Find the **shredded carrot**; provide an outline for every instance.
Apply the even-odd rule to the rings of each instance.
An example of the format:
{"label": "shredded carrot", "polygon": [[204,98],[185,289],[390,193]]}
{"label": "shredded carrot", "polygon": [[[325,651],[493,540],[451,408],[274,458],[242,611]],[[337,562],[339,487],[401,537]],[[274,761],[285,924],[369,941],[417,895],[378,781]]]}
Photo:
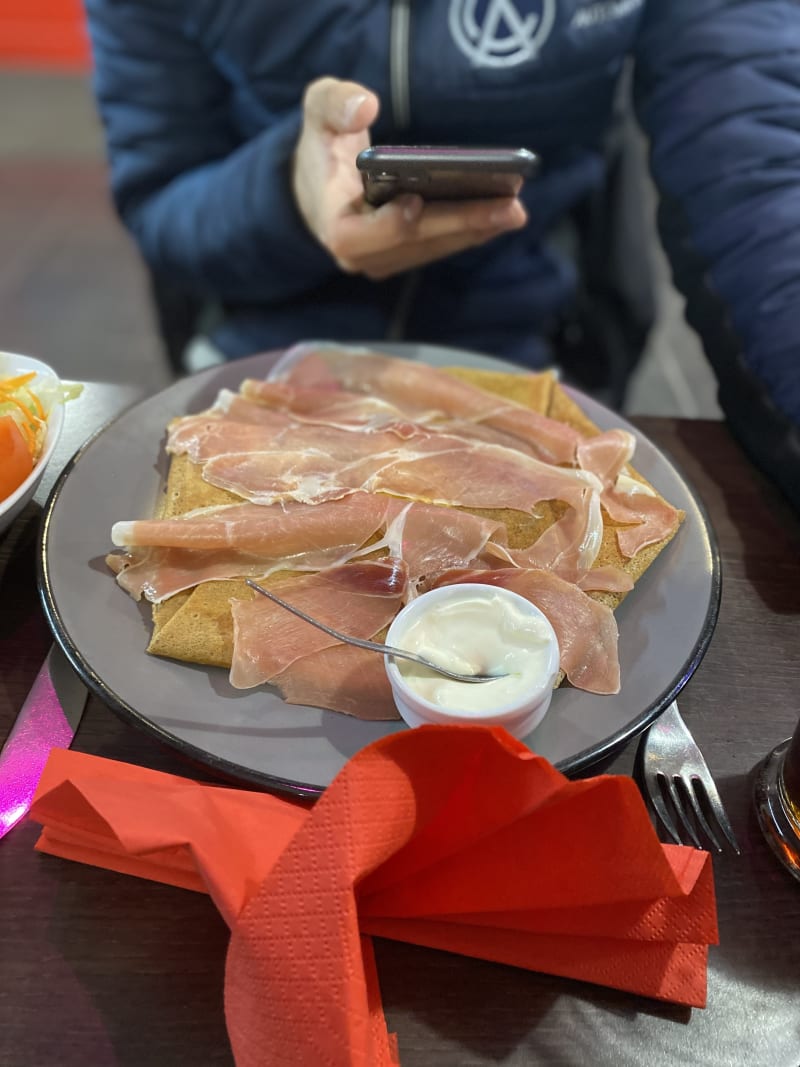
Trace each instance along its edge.
{"label": "shredded carrot", "polygon": [[20,410],[24,417],[27,424],[34,422],[34,421],[29,410],[24,403],[15,396],[11,395],[7,397],[6,402],[13,404]]}
{"label": "shredded carrot", "polygon": [[33,380],[36,376],[36,372],[32,371],[18,376],[14,378],[7,379],[0,381],[0,391],[5,392],[12,392]]}
{"label": "shredded carrot", "polygon": [[37,417],[42,421],[45,417],[45,412],[40,400],[36,393],[29,389],[25,390],[35,410]]}

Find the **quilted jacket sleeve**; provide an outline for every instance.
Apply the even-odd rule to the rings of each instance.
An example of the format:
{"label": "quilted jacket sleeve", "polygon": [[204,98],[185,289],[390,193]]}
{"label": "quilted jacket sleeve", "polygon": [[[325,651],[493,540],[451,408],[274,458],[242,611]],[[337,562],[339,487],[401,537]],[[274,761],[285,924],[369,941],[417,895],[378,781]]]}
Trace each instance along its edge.
{"label": "quilted jacket sleeve", "polygon": [[336,270],[333,261],[308,232],[298,214],[290,191],[289,162],[300,128],[300,108],[279,117],[256,138],[241,144],[229,112],[233,88],[197,41],[199,31],[192,20],[196,5],[170,0],[86,0],[95,66],[95,91],[106,132],[113,197],[121,217],[134,236],[149,267],[197,294],[247,301],[277,301],[312,286]]}
{"label": "quilted jacket sleeve", "polygon": [[800,508],[800,5],[794,0],[648,0],[637,51],[636,100],[638,116],[651,142],[651,167],[661,195],[660,228],[678,286],[687,298],[687,318],[700,334],[720,384],[720,401],[735,434],[755,461],[778,483]]}

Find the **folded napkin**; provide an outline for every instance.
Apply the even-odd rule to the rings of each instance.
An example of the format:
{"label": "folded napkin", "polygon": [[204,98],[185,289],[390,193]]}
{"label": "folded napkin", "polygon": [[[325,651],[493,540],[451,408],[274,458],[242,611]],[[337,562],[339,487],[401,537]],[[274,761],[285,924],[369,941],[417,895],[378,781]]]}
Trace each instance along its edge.
{"label": "folded napkin", "polygon": [[225,979],[225,1018],[238,1067],[323,1063],[370,1067],[400,1063],[396,1043],[386,1029],[369,935],[379,935],[699,1007],[705,1006],[707,947],[718,940],[712,872],[707,852],[660,844],[633,780],[606,775],[572,782],[499,728],[432,726],[387,736],[353,756],[312,809],[271,795],[212,786],[67,750],[53,750],[34,800],[31,816],[45,827],[36,847],[56,855],[209,893],[232,929]]}

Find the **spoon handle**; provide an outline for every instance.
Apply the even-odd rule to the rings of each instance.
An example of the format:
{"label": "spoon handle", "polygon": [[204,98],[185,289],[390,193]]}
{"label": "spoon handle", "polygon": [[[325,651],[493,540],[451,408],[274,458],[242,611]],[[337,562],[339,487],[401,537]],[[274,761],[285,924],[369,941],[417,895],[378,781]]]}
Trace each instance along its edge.
{"label": "spoon handle", "polygon": [[418,654],[380,643],[345,634],[330,627],[274,594],[250,579],[246,579],[246,584],[254,590],[315,627],[337,640],[361,648],[408,660],[416,663],[456,681],[471,683],[483,682],[495,679],[500,675],[485,675],[481,674],[467,675],[452,671],[432,662]]}

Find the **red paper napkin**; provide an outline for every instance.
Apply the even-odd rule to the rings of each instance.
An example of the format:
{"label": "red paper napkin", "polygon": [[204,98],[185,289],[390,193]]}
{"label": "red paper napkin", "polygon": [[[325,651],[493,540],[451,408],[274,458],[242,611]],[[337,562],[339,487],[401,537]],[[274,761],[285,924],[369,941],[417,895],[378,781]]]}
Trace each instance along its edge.
{"label": "red paper napkin", "polygon": [[659,843],[636,786],[629,778],[602,776],[573,783],[500,729],[436,726],[391,735],[355,755],[312,809],[273,796],[206,785],[72,751],[55,750],[42,777],[31,815],[45,827],[36,847],[57,855],[210,893],[232,930],[225,980],[226,1019],[238,1067],[319,1063],[374,1067],[399,1063],[396,1045],[386,1030],[369,936],[373,934],[592,982],[687,1005],[705,1006],[707,946],[718,939],[710,857],[705,852]]}

